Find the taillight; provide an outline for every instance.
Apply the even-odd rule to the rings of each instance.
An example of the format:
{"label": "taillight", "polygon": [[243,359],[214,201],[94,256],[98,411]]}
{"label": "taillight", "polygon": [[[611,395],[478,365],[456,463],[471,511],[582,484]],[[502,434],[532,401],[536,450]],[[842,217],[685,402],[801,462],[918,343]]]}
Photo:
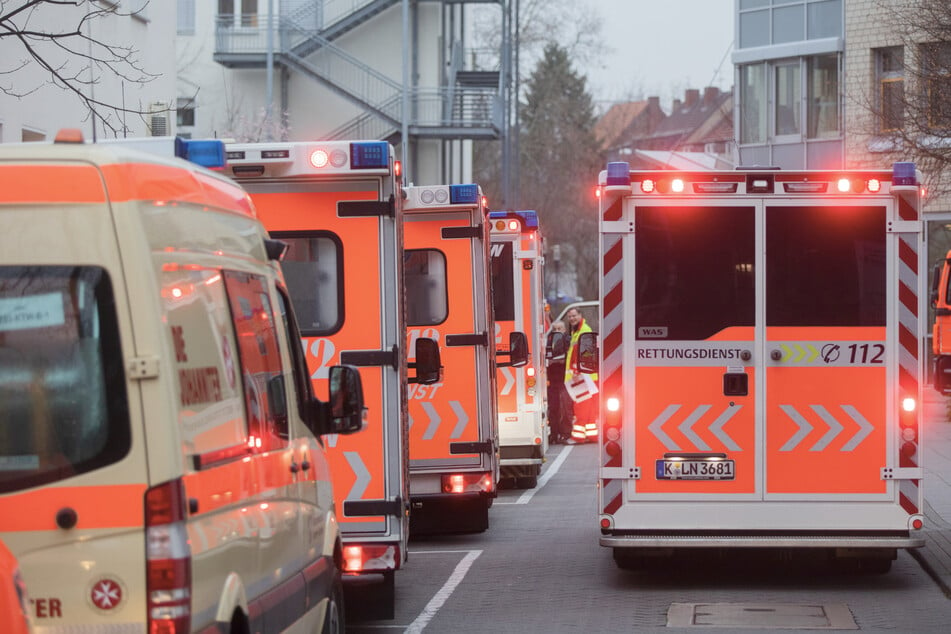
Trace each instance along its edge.
{"label": "taillight", "polygon": [[456,494],[460,493],[475,492],[491,492],[493,483],[491,473],[466,473],[464,474],[457,474],[443,475],[441,479],[442,488],[443,492]]}
{"label": "taillight", "polygon": [[399,548],[389,544],[367,544],[363,545],[351,544],[343,547],[343,573],[353,573],[367,571],[395,570],[399,564]]}
{"label": "taillight", "polygon": [[186,514],[184,486],[182,480],[178,479],[150,488],[145,495],[146,567],[148,626],[149,634],[182,634],[190,630],[191,592],[191,559],[185,522]]}

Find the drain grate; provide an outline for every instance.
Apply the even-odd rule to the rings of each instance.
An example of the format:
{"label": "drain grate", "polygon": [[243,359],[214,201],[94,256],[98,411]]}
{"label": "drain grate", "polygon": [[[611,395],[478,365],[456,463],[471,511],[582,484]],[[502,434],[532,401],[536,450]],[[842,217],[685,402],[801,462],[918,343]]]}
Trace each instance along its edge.
{"label": "drain grate", "polygon": [[850,610],[846,604],[775,604],[753,603],[672,603],[668,611],[667,627],[745,628],[778,629],[856,630],[858,629]]}

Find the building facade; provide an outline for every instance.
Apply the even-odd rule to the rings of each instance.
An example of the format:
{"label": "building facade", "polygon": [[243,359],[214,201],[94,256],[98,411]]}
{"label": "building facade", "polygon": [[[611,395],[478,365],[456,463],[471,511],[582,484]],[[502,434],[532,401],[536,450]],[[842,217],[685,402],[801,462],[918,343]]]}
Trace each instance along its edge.
{"label": "building facade", "polygon": [[845,0],[736,0],[735,44],[733,56],[736,100],[734,115],[739,165],[774,166],[789,169],[817,169],[841,167],[844,159],[844,138],[842,90],[843,62],[845,50]]}
{"label": "building facade", "polygon": [[[98,138],[135,137],[170,134],[173,130],[176,99],[174,44],[176,19],[175,3],[140,0],[121,0],[117,2],[89,2],[74,6],[59,4],[41,5],[13,19],[18,29],[51,34],[61,34],[78,30],[88,39],[82,40],[77,36],[64,39],[60,43],[76,52],[68,54],[52,42],[35,37],[30,40],[37,54],[49,65],[48,69],[30,55],[17,38],[7,37],[0,40],[0,143],[52,140],[61,128],[79,128],[87,140]],[[93,116],[80,94],[103,105],[95,107],[102,118]],[[78,94],[63,85],[64,79],[77,88]],[[101,45],[117,46],[114,56]],[[105,66],[110,61],[116,73]],[[128,64],[119,57],[129,55]]]}

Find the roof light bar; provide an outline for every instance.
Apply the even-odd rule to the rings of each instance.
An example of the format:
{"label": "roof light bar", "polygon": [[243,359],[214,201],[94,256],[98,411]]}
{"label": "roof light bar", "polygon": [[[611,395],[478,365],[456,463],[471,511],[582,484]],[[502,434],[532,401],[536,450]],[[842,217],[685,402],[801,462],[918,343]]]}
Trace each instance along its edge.
{"label": "roof light bar", "polygon": [[607,165],[607,171],[606,186],[628,186],[631,184],[630,175],[630,165],[626,162],[609,162]]}
{"label": "roof light bar", "polygon": [[461,184],[457,185],[450,185],[450,204],[475,204],[479,203],[479,187],[475,184]]}
{"label": "roof light bar", "polygon": [[893,164],[893,171],[892,184],[895,186],[918,186],[916,167],[915,163],[911,162],[897,162]]}
{"label": "roof light bar", "polygon": [[176,137],[174,143],[175,156],[207,168],[224,168],[226,162],[225,157],[225,147],[223,141],[217,139],[203,140],[190,140]]}
{"label": "roof light bar", "polygon": [[389,159],[388,144],[385,142],[359,142],[350,144],[350,151],[351,165],[352,169],[372,169],[387,168],[389,165]]}

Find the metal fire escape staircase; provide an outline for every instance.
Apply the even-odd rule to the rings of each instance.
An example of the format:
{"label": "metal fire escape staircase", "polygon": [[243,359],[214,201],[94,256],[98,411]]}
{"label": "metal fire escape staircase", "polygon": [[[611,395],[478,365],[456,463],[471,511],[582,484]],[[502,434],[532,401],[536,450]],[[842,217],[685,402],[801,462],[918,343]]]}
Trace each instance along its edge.
{"label": "metal fire escape staircase", "polygon": [[[367,138],[397,140],[402,126],[403,92],[402,84],[377,71],[333,43],[338,39],[402,0],[284,0],[274,20],[272,52],[274,63],[302,74],[320,83],[357,106],[362,112],[359,116],[328,134],[328,138]],[[454,42],[445,86],[434,88],[411,88],[409,98],[409,132],[411,136],[444,139],[499,138],[502,112],[498,71],[463,70],[464,56],[459,42]],[[268,28],[265,18],[259,20],[258,16],[218,16],[214,60],[229,68],[264,68],[267,62]],[[461,0],[440,0],[451,4]]]}

